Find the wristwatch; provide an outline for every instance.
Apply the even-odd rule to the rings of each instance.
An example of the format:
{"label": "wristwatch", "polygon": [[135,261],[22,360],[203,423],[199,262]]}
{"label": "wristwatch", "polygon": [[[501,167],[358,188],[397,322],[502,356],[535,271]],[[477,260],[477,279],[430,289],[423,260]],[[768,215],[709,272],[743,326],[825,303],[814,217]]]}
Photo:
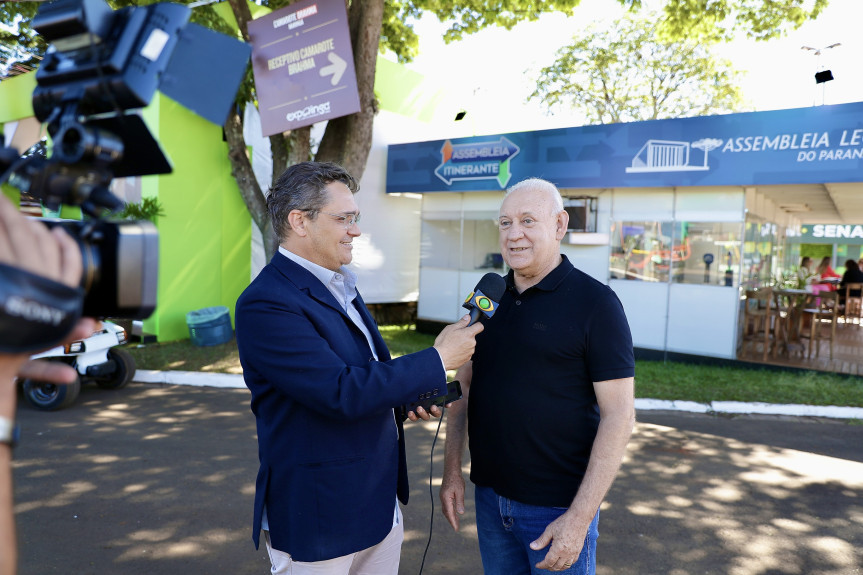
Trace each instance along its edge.
{"label": "wristwatch", "polygon": [[20,433],[19,426],[12,420],[4,417],[0,417],[0,444],[4,444],[13,448],[17,445]]}

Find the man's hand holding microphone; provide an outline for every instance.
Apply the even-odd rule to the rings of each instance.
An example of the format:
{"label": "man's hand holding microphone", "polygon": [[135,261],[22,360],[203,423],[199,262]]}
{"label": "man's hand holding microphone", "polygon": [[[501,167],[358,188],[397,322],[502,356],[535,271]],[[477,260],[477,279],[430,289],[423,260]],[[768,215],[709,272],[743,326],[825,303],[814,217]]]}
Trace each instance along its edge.
{"label": "man's hand holding microphone", "polygon": [[[506,287],[504,279],[499,274],[489,273],[481,278],[476,287],[466,299],[462,306],[470,311],[456,323],[446,326],[436,338],[433,346],[439,353],[447,371],[457,369],[466,363],[473,355],[476,343],[475,338],[485,328],[479,320],[493,316]],[[408,419],[415,422],[419,419],[428,420],[430,416],[441,417],[443,412],[439,405],[432,405],[428,412],[421,407],[407,413]]]}

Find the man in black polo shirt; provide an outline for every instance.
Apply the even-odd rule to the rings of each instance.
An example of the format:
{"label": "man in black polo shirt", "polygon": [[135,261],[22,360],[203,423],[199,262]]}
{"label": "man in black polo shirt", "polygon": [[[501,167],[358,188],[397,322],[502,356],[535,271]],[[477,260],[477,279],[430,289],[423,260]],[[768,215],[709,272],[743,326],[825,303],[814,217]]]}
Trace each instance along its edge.
{"label": "man in black polo shirt", "polygon": [[466,400],[454,403],[449,409],[444,476],[440,494],[444,514],[456,531],[464,508],[465,483],[461,471],[467,420],[480,549],[485,575],[513,575],[552,571],[576,574],[595,574],[595,551],[600,505],[619,468],[634,425],[634,362],[631,335],[623,309],[613,290],[575,268],[560,251],[560,242],[566,233],[568,218],[557,188],[545,180],[529,179],[512,186],[501,205],[499,219],[501,253],[510,268],[506,291],[495,314],[486,320],[472,359],[457,372]]}

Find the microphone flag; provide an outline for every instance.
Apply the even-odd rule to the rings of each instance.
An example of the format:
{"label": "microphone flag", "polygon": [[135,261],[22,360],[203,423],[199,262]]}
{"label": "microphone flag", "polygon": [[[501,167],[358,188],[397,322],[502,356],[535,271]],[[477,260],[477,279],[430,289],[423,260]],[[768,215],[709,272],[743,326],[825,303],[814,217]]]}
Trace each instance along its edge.
{"label": "microphone flag", "polygon": [[506,288],[505,280],[500,275],[493,273],[487,273],[480,280],[475,288],[466,298],[462,306],[470,311],[470,320],[469,325],[471,325],[483,317],[488,318],[492,317],[496,311]]}

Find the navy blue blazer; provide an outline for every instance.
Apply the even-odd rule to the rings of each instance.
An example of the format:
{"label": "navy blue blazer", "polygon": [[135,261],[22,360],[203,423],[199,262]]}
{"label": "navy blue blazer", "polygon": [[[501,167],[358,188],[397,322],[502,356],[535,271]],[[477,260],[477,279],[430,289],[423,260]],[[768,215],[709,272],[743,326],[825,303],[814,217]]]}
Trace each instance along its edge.
{"label": "navy blue blazer", "polygon": [[246,384],[252,392],[251,407],[257,421],[260,469],[257,476],[252,535],[257,548],[263,509],[266,504],[272,546],[299,561],[321,561],[359,551],[381,542],[391,530],[396,496],[406,505],[408,494],[403,428],[393,409],[437,388],[445,392],[446,375],[438,352],[431,348],[392,360],[372,318],[358,295],[356,304],[371,334],[379,361],[375,361],[364,335],[346,314],[331,293],[314,275],[278,252],[239,298],[235,314],[236,336]]}

